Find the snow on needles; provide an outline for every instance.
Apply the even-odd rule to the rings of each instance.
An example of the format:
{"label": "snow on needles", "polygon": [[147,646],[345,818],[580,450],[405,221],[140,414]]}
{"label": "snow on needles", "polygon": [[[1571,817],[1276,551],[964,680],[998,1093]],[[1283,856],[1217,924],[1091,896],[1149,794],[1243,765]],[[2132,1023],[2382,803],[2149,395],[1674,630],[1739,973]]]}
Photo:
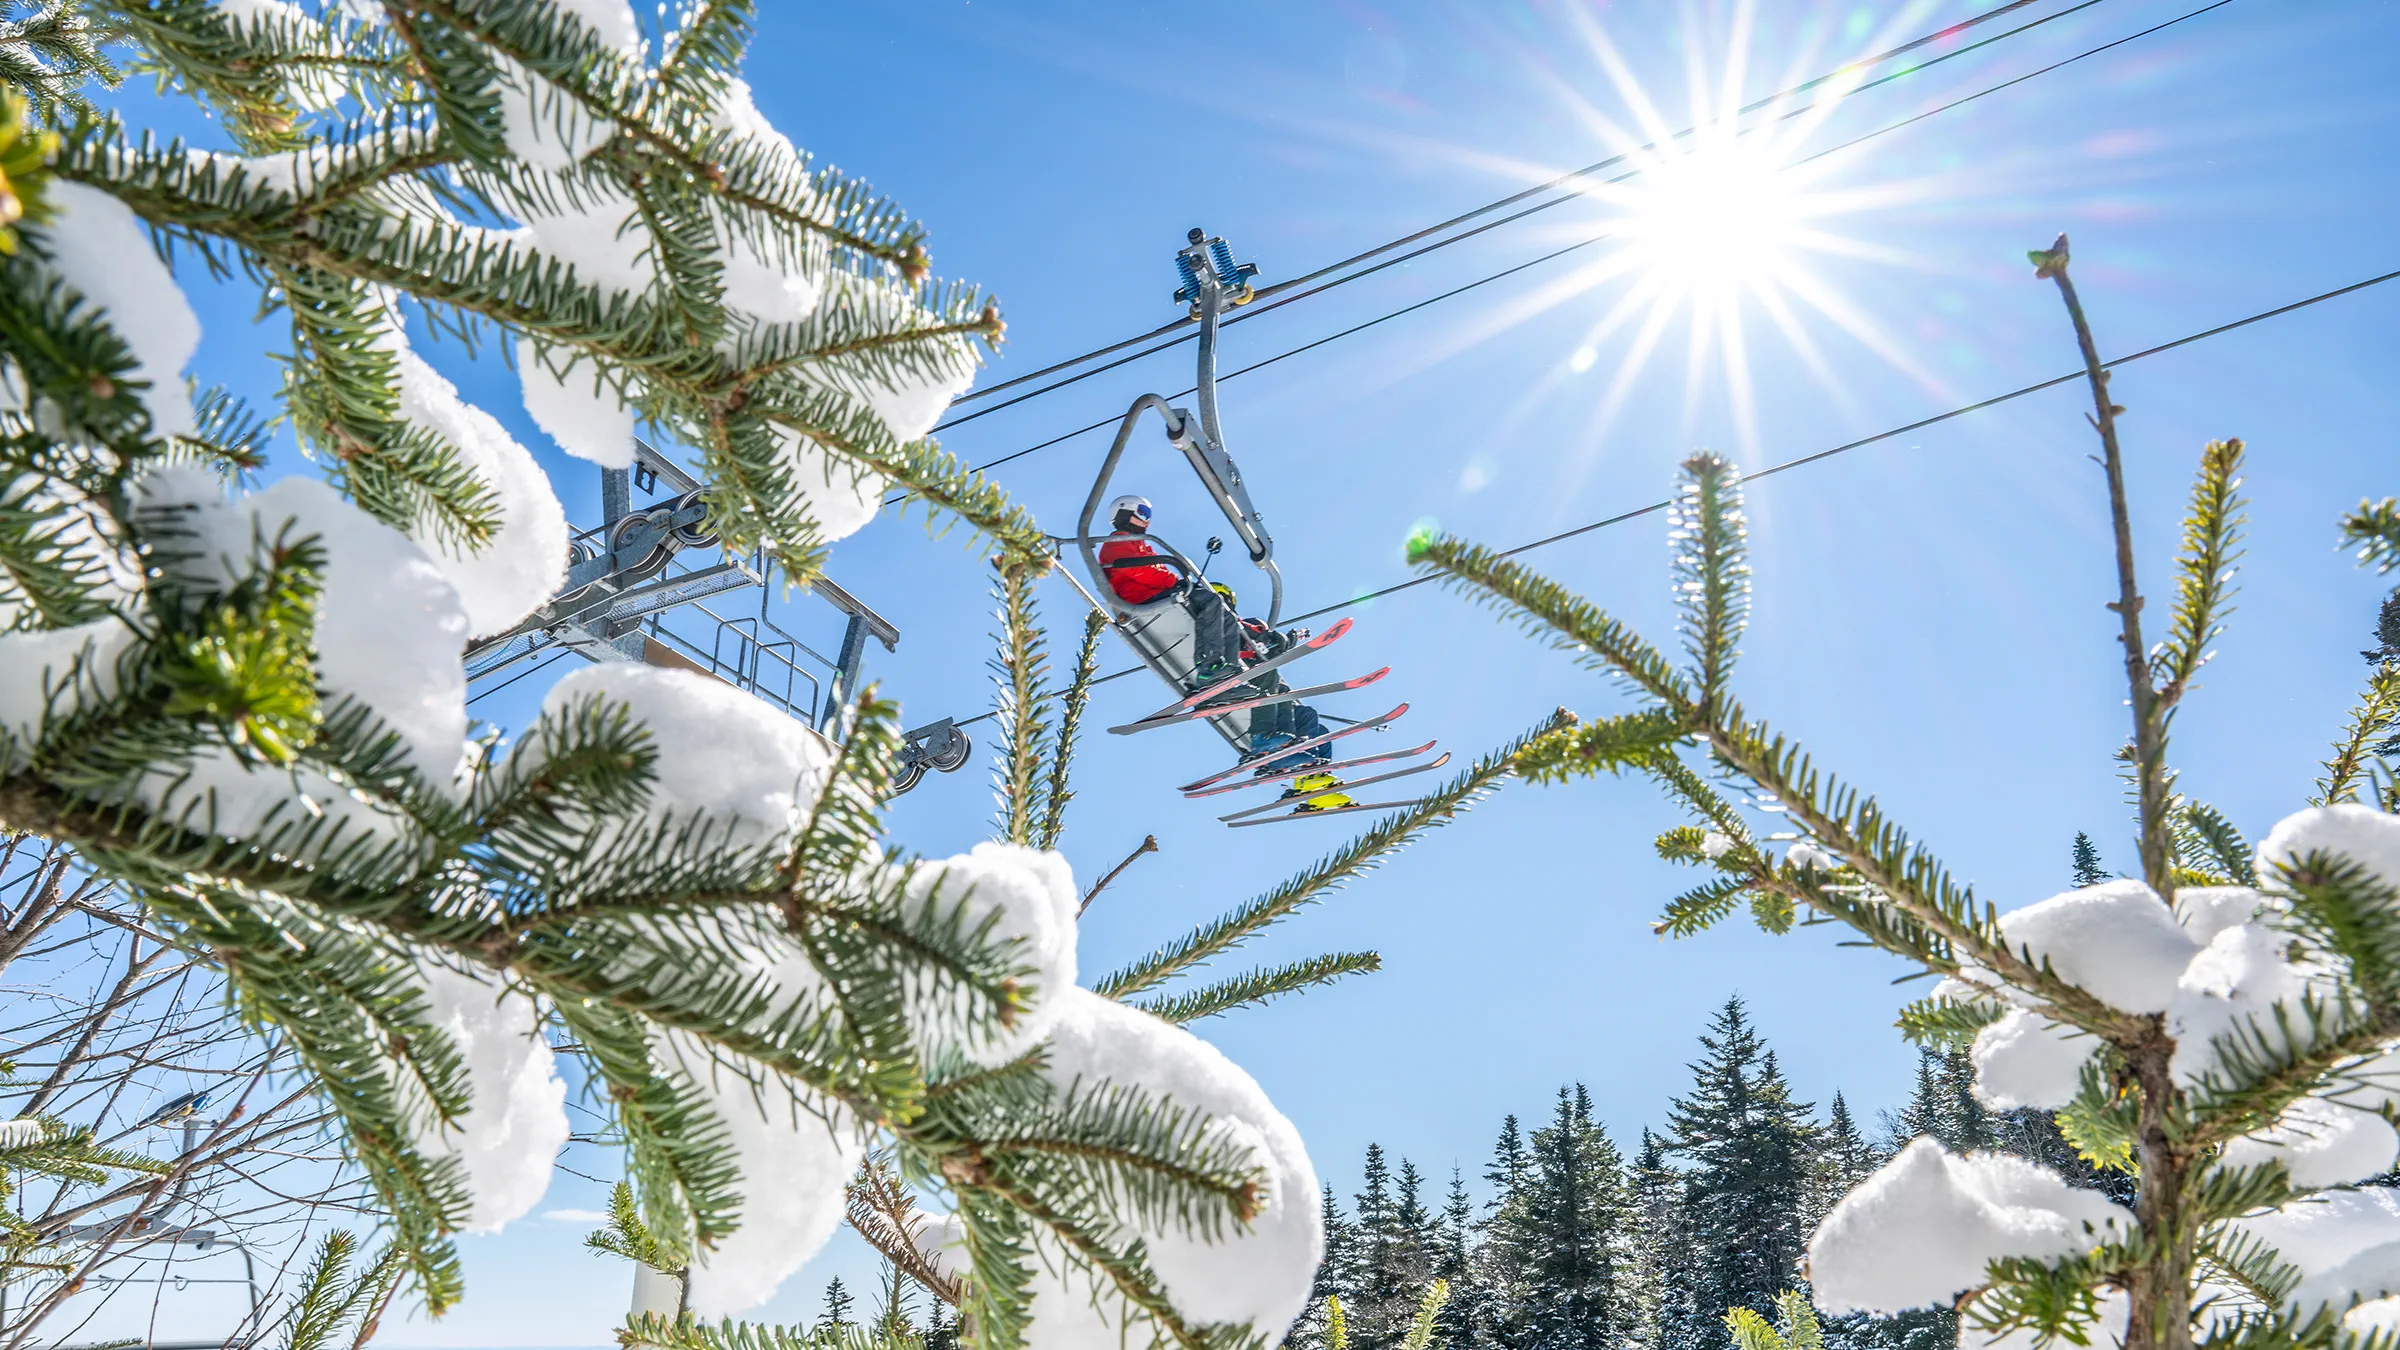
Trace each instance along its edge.
{"label": "snow on needles", "polygon": [[456,387],[408,348],[395,320],[385,337],[398,362],[400,414],[453,447],[462,465],[489,490],[497,503],[498,529],[479,546],[420,528],[419,539],[456,588],[467,613],[472,637],[500,633],[549,600],[566,578],[569,531],[562,504],[539,466],[490,414],[461,400]]}
{"label": "snow on needles", "polygon": [[[2231,1221],[2233,1230],[2273,1245],[2281,1258],[2301,1271],[2302,1278],[2289,1299],[2289,1306],[2304,1318],[2323,1306],[2340,1312],[2356,1300],[2374,1300],[2400,1291],[2400,1191],[2379,1186],[2298,1199],[2276,1210]],[[2379,1311],[2366,1315],[2370,1320],[2390,1315]]]}
{"label": "snow on needles", "polygon": [[[1188,1321],[1246,1323],[1271,1341],[1304,1310],[1324,1242],[1315,1173],[1297,1133],[1249,1076],[1204,1041],[1185,1030],[1077,987],[1062,993],[1063,1014],[1048,1047],[1047,1079],[1059,1090],[1087,1090],[1101,1078],[1209,1115],[1215,1132],[1244,1146],[1264,1176],[1258,1213],[1248,1227],[1229,1226],[1212,1241],[1174,1225],[1137,1224],[1111,1239],[1138,1235],[1146,1245],[1149,1264],[1170,1304]],[[1048,1236],[1037,1236],[1031,1270],[1031,1320],[1026,1343],[1048,1350],[1119,1350],[1166,1340],[1107,1280],[1077,1268]],[[955,1215],[928,1219],[916,1237],[920,1248],[936,1267],[952,1275],[966,1274],[962,1224]]]}
{"label": "snow on needles", "polygon": [[606,468],[628,469],[634,461],[636,416],[596,369],[576,368],[563,375],[552,370],[529,339],[519,338],[515,354],[522,384],[524,406],[539,427],[568,453]]}
{"label": "snow on needles", "polygon": [[[624,662],[589,665],[559,680],[542,702],[543,719],[563,718],[577,702],[597,696],[625,708],[631,722],[648,728],[656,754],[647,812],[618,828],[637,837],[671,818],[679,822],[703,814],[722,832],[715,842],[728,851],[788,842],[835,755],[831,747],[804,725],[730,685],[700,674]],[[537,732],[522,739],[514,757],[528,766],[541,764],[545,751]]]}
{"label": "snow on needles", "polygon": [[[1060,991],[1061,1016],[1048,1047],[1047,1078],[1059,1089],[1088,1091],[1102,1079],[1210,1116],[1214,1132],[1243,1146],[1263,1176],[1256,1216],[1246,1230],[1229,1224],[1211,1239],[1170,1222],[1124,1221],[1146,1244],[1149,1263],[1170,1303],[1189,1321],[1247,1323],[1272,1338],[1304,1310],[1324,1244],[1317,1179],[1297,1131],[1273,1106],[1253,1079],[1207,1042],[1177,1026],[1078,988]],[[1147,1319],[1105,1280],[1071,1268],[1051,1240],[1038,1238],[1029,1344],[1048,1350],[1114,1350],[1151,1340]]]}
{"label": "snow on needles", "polygon": [[1074,986],[1076,971],[1076,925],[1079,897],[1069,863],[1059,854],[1013,844],[986,841],[960,857],[921,866],[910,875],[905,902],[913,915],[935,905],[943,915],[959,910],[963,933],[982,933],[985,944],[1019,943],[1018,960],[1032,968],[1033,1004],[1007,1027],[987,1027],[991,1009],[947,980],[910,990],[910,1016],[917,1038],[929,1055],[953,1048],[973,1062],[993,1067],[1017,1058],[1051,1032],[1067,1005],[1061,994]]}
{"label": "snow on needles", "polygon": [[1922,1136],[1843,1198],[1819,1226],[1809,1245],[1809,1275],[1817,1305],[1828,1313],[1889,1312],[1950,1302],[1959,1293],[1985,1285],[1988,1263],[2008,1256],[2052,1260],[2093,1249],[2104,1239],[2107,1226],[2131,1216],[2096,1192],[2072,1188],[2055,1173],[2013,1156],[1990,1154],[1952,1155],[1931,1139]]}
{"label": "snow on needles", "polygon": [[2159,895],[2139,880],[2114,880],[2063,894],[2000,916],[1999,924],[2010,946],[2021,949],[2037,967],[2046,960],[2058,976],[2117,1008],[2134,1013],[2163,1013],[2174,995],[2178,979],[2198,949]]}
{"label": "snow on needles", "polygon": [[2280,1004],[2289,1014],[2292,1033],[2301,1035],[2307,1023],[2300,1011],[2306,997],[2329,995],[2336,987],[2333,967],[2299,949],[2291,934],[2262,922],[2250,922],[2219,931],[2182,974],[2166,1022],[2177,1045],[2170,1067],[2179,1084],[2197,1084],[2217,1068],[2216,1042],[2238,1038],[2253,1024],[2268,1029],[2275,1025],[2274,1009]]}
{"label": "snow on needles", "polygon": [[2056,1108],[2066,1106],[2079,1091],[2082,1066],[2098,1046],[2097,1040],[2039,1014],[2014,1007],[1976,1034],[1970,1054],[1975,1071],[1974,1094],[1982,1104],[1998,1111],[2026,1107]]}
{"label": "snow on needles", "polygon": [[691,1313],[704,1318],[730,1316],[756,1308],[823,1246],[843,1217],[845,1186],[864,1158],[866,1139],[842,1108],[775,1076],[756,1081],[716,1059],[705,1046],[682,1032],[667,1032],[659,1042],[661,1055],[701,1089],[715,1115],[725,1124],[740,1178],[742,1201],[737,1229],[695,1258],[687,1286]]}
{"label": "snow on needles", "polygon": [[[132,645],[133,631],[122,618],[105,617],[61,628],[41,628],[42,613],[12,575],[0,570],[0,733],[22,747],[32,745],[48,722],[74,713],[87,698],[105,698],[115,690],[117,658]],[[26,473],[0,488],[0,511],[47,517],[54,523],[32,527],[58,567],[73,574],[87,598],[122,613],[130,610],[139,596],[142,564],[104,509],[66,483]]]}
{"label": "snow on needles", "polygon": [[547,1189],[556,1157],[569,1138],[569,1124],[564,1107],[566,1087],[556,1071],[554,1055],[542,1032],[539,1010],[524,993],[426,961],[417,970],[424,983],[430,1022],[451,1040],[463,1061],[471,1091],[469,1111],[444,1128],[425,1114],[414,1122],[415,1143],[429,1155],[455,1157],[461,1164],[472,1199],[467,1232],[491,1232],[531,1211]]}
{"label": "snow on needles", "polygon": [[2299,812],[2278,823],[2256,850],[2261,877],[2273,878],[2281,868],[2295,866],[2313,852],[2350,860],[2378,876],[2386,887],[2400,888],[2400,818],[2359,804],[2338,804]]}
{"label": "snow on needles", "polygon": [[[346,502],[328,484],[294,477],[228,503],[213,475],[195,468],[171,468],[147,474],[135,487],[145,532],[159,547],[160,560],[202,591],[227,589],[251,572],[256,544],[313,537],[324,553],[314,634],[318,686],[330,705],[348,698],[366,706],[399,741],[403,759],[435,790],[456,791],[466,756],[465,677],[459,654],[467,636],[467,620],[451,582],[412,540]],[[388,812],[309,769],[245,765],[228,749],[201,751],[180,776],[162,772],[147,780],[142,794],[150,806],[191,826],[234,837],[255,837],[307,814],[337,817],[359,829],[380,834],[390,828]]]}
{"label": "snow on needles", "polygon": [[110,327],[135,356],[134,376],[150,386],[142,396],[158,436],[189,435],[195,428],[194,414],[182,373],[199,344],[200,324],[167,267],[152,248],[148,230],[129,208],[102,190],[60,179],[49,186],[54,219],[33,229],[52,273],[105,312]]}
{"label": "snow on needles", "polygon": [[2282,1161],[2295,1184],[2305,1188],[2333,1187],[2371,1177],[2388,1170],[2400,1154],[2400,1135],[2382,1115],[2366,1103],[2312,1095],[2291,1103],[2270,1127],[2228,1142],[2219,1158],[2219,1166],[2230,1168]]}
{"label": "snow on needles", "polygon": [[[614,131],[613,121],[592,114],[566,93],[512,59],[499,58],[502,80],[498,89],[503,117],[503,140],[512,154],[535,167],[553,171],[565,170],[607,141]],[[558,8],[581,25],[596,41],[630,59],[639,59],[641,42],[637,20],[626,0],[558,0]]]}

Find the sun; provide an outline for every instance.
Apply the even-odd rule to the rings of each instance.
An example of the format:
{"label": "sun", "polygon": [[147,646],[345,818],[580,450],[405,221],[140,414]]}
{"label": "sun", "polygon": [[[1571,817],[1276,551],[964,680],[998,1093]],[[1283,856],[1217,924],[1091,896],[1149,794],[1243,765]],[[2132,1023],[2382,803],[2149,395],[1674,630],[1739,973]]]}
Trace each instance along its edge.
{"label": "sun", "polygon": [[1785,285],[1799,262],[1807,203],[1796,177],[1774,161],[1768,145],[1731,138],[1711,138],[1711,143],[1660,158],[1638,181],[1639,190],[1626,194],[1618,230],[1630,270],[1689,300],[1710,300]]}
{"label": "sun", "polygon": [[[1875,177],[1873,162],[1852,151],[1874,135],[1831,144],[1827,124],[1837,106],[1868,77],[1867,55],[1898,40],[1898,14],[1882,32],[1851,31],[1846,54],[1825,33],[1797,45],[1763,39],[1755,24],[1757,0],[1735,0],[1723,10],[1698,5],[1723,22],[1691,20],[1676,99],[1662,99],[1640,79],[1589,6],[1563,9],[1600,79],[1581,83],[1546,77],[1590,138],[1571,153],[1581,159],[1596,147],[1609,156],[1607,176],[1578,176],[1567,188],[1585,209],[1561,213],[1539,232],[1587,261],[1457,330],[1419,358],[1429,364],[1554,310],[1590,307],[1591,319],[1522,408],[1567,388],[1598,386],[1583,441],[1596,454],[1607,428],[1677,335],[1681,336],[1685,416],[1695,422],[1721,409],[1743,451],[1760,449],[1752,361],[1762,344],[1782,343],[1821,387],[1845,402],[1848,356],[1824,345],[1836,337],[1938,394],[1942,385],[1910,347],[1876,324],[1845,291],[1863,263],[1919,269],[1923,260],[1860,236],[1861,216],[1932,199],[1944,186],[1932,176]],[[1763,76],[1752,67],[1753,46],[1782,48],[1788,69]],[[1552,166],[1515,165],[1530,177],[1553,177]]]}

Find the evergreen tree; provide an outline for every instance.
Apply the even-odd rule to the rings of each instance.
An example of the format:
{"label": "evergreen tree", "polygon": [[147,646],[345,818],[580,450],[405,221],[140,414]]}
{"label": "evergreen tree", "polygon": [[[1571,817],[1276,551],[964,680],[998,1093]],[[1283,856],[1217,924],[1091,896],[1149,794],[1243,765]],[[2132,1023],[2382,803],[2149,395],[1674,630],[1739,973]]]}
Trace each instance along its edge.
{"label": "evergreen tree", "polygon": [[1873,1172],[1883,1159],[1876,1148],[1861,1132],[1843,1094],[1837,1091],[1831,1101],[1827,1120],[1819,1135],[1807,1222],[1811,1228],[1839,1197]]}
{"label": "evergreen tree", "polygon": [[1992,1148],[1995,1142],[1994,1123],[1991,1114],[1973,1094],[1974,1066],[1965,1047],[1952,1047],[1940,1054],[1941,1076],[1945,1108],[1945,1130],[1938,1136],[1945,1147],[1954,1152],[1965,1152]]}
{"label": "evergreen tree", "polygon": [[1475,1309],[1477,1345],[1514,1349],[1526,1343],[1526,1302],[1531,1292],[1530,1254],[1524,1244],[1522,1216],[1528,1203],[1532,1168],[1518,1119],[1513,1113],[1505,1116],[1485,1178],[1493,1190],[1480,1226],[1484,1238],[1480,1251],[1479,1306]]}
{"label": "evergreen tree", "polygon": [[1308,1305],[1289,1332],[1289,1343],[1312,1350],[1324,1350],[1326,1339],[1325,1311],[1327,1298],[1340,1298],[1346,1305],[1355,1302],[1355,1280],[1360,1261],[1360,1237],[1357,1225],[1341,1210],[1330,1183],[1321,1187],[1321,1221],[1325,1236],[1324,1253],[1317,1270]]}
{"label": "evergreen tree", "polygon": [[[1662,834],[1659,853],[1708,874],[1669,902],[1659,931],[1682,936],[1746,911],[1766,933],[1786,933],[1804,916],[1840,924],[1921,971],[1965,982],[1905,1009],[1901,1026],[1921,1042],[1972,1041],[2032,1067],[2052,1046],[1986,1031],[2020,1012],[2090,1039],[2080,1083],[2058,1116],[2079,1149],[2140,1176],[2132,1210],[2101,1213],[2070,1188],[2027,1202],[2052,1232],[2084,1231],[2068,1251],[1988,1230],[1996,1257],[1980,1273],[1938,1271],[1895,1238],[1902,1230],[1859,1221],[1812,1263],[1812,1283],[1890,1308],[1970,1307],[1986,1339],[2056,1345],[2117,1337],[2099,1324],[2109,1298],[2126,1298],[2128,1350],[2212,1344],[2314,1350],[2348,1343],[2337,1263],[2273,1244],[2313,1224],[2327,1205],[2320,1191],[2362,1179],[2359,1155],[2317,1171],[2278,1164],[2308,1156],[2312,1166],[2337,1155],[2295,1135],[2389,1091],[2360,1072],[2400,1040],[2400,874],[2388,847],[2400,793],[2375,746],[2400,721],[2400,671],[2379,664],[2336,742],[2306,806],[2280,821],[2255,850],[2222,814],[2180,796],[2168,734],[2193,678],[2216,648],[2231,600],[2245,507],[2239,440],[2209,443],[2200,454],[2168,603],[2146,618],[2115,403],[2063,237],[2030,255],[2037,279],[2057,287],[2082,358],[2114,539],[2115,597],[2108,606],[2127,684],[2122,762],[2130,787],[2141,890],[2056,910],[2012,933],[2007,916],[1963,884],[1871,795],[1763,718],[1731,680],[1749,609],[1746,520],[1739,472],[1716,455],[1686,460],[1671,519],[1679,653],[1644,638],[1615,617],[1494,550],[1422,534],[1409,556],[1624,682],[1640,705],[1617,715],[1588,718],[1538,740],[1517,758],[1521,772],[1560,781],[1634,770],[1651,776],[1688,811],[1691,822]],[[2119,962],[2163,947],[2128,934],[2172,927],[2180,890],[2254,884],[2273,898],[2263,956],[2230,979],[2223,1029],[2201,1043],[2163,1035],[2151,994],[2125,992]],[[2363,505],[2342,526],[2364,559],[2400,568],[2400,499]],[[2232,1311],[2204,1281],[2231,1280],[2266,1295],[2261,1312]],[[1896,1192],[1935,1196],[1944,1182],[1922,1166],[1887,1176]],[[2391,1218],[2365,1219],[2346,1250],[2400,1238]],[[1940,1177],[1995,1177],[1986,1160],[1943,1158]],[[1760,825],[1802,840],[1777,850]]]}
{"label": "evergreen tree", "polygon": [[2071,866],[2072,884],[2078,888],[2092,886],[2107,880],[2109,876],[2102,863],[2098,849],[2087,832],[2077,831],[2071,851]]}
{"label": "evergreen tree", "polygon": [[1770,1313],[1777,1295],[1795,1285],[1807,1237],[1805,1223],[1814,1158],[1815,1133],[1806,1104],[1794,1102],[1771,1053],[1753,1031],[1739,996],[1728,999],[1700,1040],[1706,1054],[1693,1067],[1694,1090],[1673,1103],[1670,1113],[1671,1148],[1688,1160],[1680,1200],[1692,1238],[1688,1259],[1673,1277],[1687,1283],[1698,1323],[1689,1334],[1721,1334],[1726,1312],[1739,1306]]}
{"label": "evergreen tree", "polygon": [[822,1307],[819,1318],[819,1326],[846,1326],[852,1323],[851,1315],[855,1301],[838,1276],[831,1279],[825,1288]]}
{"label": "evergreen tree", "polygon": [[1913,1087],[1909,1100],[1897,1115],[1885,1113],[1885,1153],[1895,1153],[1917,1137],[1941,1138],[1947,1128],[1947,1103],[1936,1054],[1931,1049],[1920,1049]]}
{"label": "evergreen tree", "polygon": [[[383,1213],[419,1298],[437,1314],[464,1292],[452,1234],[541,1189],[565,1118],[502,1119],[570,1045],[653,1231],[698,1286],[729,1242],[772,1240],[755,1193],[841,1210],[846,1177],[827,1120],[868,1135],[965,1226],[962,1321],[979,1344],[1006,1350],[1026,1334],[1025,1268],[1043,1251],[1096,1281],[1094,1314],[1124,1334],[1199,1340],[1143,1254],[1192,1232],[1256,1252],[1255,1199],[1277,1159],[1193,1120],[1131,1062],[1102,1113],[1034,1056],[1054,1011],[1097,1024],[1124,1002],[1178,1023],[1373,966],[1356,952],[1159,992],[1445,819],[1512,773],[1512,747],[1248,905],[1084,990],[1058,975],[1073,932],[1042,894],[1066,868],[979,886],[918,858],[883,829],[902,744],[895,705],[867,694],[826,720],[838,748],[796,726],[742,739],[694,774],[683,728],[720,722],[737,690],[632,662],[581,669],[530,725],[469,748],[461,643],[533,637],[567,566],[564,511],[534,460],[412,350],[412,335],[455,332],[513,353],[526,395],[577,453],[621,463],[638,429],[702,476],[677,526],[802,587],[892,490],[989,548],[1002,594],[1001,835],[1031,849],[1056,846],[1087,660],[1063,698],[1047,688],[1031,596],[1055,555],[1033,516],[930,439],[928,429],[1004,330],[996,304],[930,274],[923,225],[860,181],[810,161],[760,117],[741,78],[754,4],[216,5],[90,6],[122,24],[126,62],[197,105],[174,119],[214,145],[153,133],[146,103],[75,117],[77,89],[115,78],[79,5],[9,6],[0,98],[0,479],[0,687],[30,695],[0,734],[0,830],[60,839],[137,901],[142,927],[221,969],[233,1012],[297,1061]],[[153,240],[255,294],[284,381],[272,419],[184,383],[195,320]],[[244,490],[283,424],[322,470]],[[789,1126],[789,1149],[751,1148],[729,1113]]]}
{"label": "evergreen tree", "polygon": [[1495,1145],[1493,1161],[1483,1178],[1493,1187],[1494,1199],[1489,1203],[1495,1208],[1520,1189],[1527,1164],[1527,1159],[1518,1118],[1513,1113],[1505,1116],[1499,1137]]}
{"label": "evergreen tree", "polygon": [[1510,1238],[1520,1255],[1526,1285],[1519,1345],[1535,1350],[1600,1350],[1620,1342],[1631,1324],[1618,1287],[1617,1248],[1626,1236],[1626,1203],[1621,1155],[1591,1117],[1588,1093],[1580,1084],[1560,1091],[1552,1122],[1531,1136],[1530,1174],[1519,1200],[1508,1214]]}
{"label": "evergreen tree", "polygon": [[1472,1242],[1478,1226],[1461,1170],[1454,1166],[1441,1217],[1439,1235],[1440,1245],[1434,1273],[1450,1290],[1436,1318],[1437,1342],[1454,1350],[1467,1350],[1473,1343],[1481,1312],[1483,1291]]}
{"label": "evergreen tree", "polygon": [[1435,1277],[1444,1246],[1441,1217],[1426,1201],[1424,1194],[1425,1179],[1412,1160],[1402,1159],[1391,1218],[1401,1262],[1413,1286],[1421,1286]]}
{"label": "evergreen tree", "polygon": [[1404,1335],[1408,1317],[1413,1313],[1415,1287],[1408,1236],[1399,1221],[1398,1204],[1392,1192],[1392,1177],[1381,1145],[1371,1142],[1366,1152],[1361,1189],[1354,1197],[1354,1212],[1358,1232],[1357,1259],[1350,1297],[1344,1299],[1352,1344],[1360,1350],[1384,1350]]}
{"label": "evergreen tree", "polygon": [[1627,1308],[1634,1327],[1633,1341],[1652,1350],[1680,1350],[1689,1346],[1716,1350],[1707,1326],[1697,1309],[1692,1282],[1681,1275],[1689,1256],[1692,1236],[1683,1206],[1684,1176],[1674,1164],[1666,1139],[1645,1128],[1630,1174],[1634,1238],[1633,1287]]}

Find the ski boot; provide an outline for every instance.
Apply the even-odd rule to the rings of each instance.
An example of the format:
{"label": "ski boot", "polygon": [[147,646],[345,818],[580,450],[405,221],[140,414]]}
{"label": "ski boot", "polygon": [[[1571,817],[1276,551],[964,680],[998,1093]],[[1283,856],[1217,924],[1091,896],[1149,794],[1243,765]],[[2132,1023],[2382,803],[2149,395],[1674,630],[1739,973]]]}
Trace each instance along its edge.
{"label": "ski boot", "polygon": [[1282,794],[1284,799],[1301,799],[1295,808],[1294,815],[1353,806],[1354,800],[1340,790],[1344,784],[1333,774],[1320,772],[1302,776]]}

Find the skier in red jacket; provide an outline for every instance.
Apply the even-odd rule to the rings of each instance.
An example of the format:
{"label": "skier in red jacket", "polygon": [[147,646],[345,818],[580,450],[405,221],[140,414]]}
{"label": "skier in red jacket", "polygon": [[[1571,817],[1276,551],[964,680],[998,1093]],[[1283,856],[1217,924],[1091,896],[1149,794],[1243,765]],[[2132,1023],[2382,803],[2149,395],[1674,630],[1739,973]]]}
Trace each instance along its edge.
{"label": "skier in red jacket", "polygon": [[1139,560],[1164,556],[1147,536],[1154,511],[1146,498],[1128,494],[1111,503],[1112,532],[1097,553],[1115,595],[1130,604],[1147,604],[1173,593],[1192,616],[1194,676],[1197,685],[1213,684],[1241,673],[1238,658],[1243,636],[1236,615],[1209,586],[1179,576],[1177,569],[1165,564],[1144,564]]}

